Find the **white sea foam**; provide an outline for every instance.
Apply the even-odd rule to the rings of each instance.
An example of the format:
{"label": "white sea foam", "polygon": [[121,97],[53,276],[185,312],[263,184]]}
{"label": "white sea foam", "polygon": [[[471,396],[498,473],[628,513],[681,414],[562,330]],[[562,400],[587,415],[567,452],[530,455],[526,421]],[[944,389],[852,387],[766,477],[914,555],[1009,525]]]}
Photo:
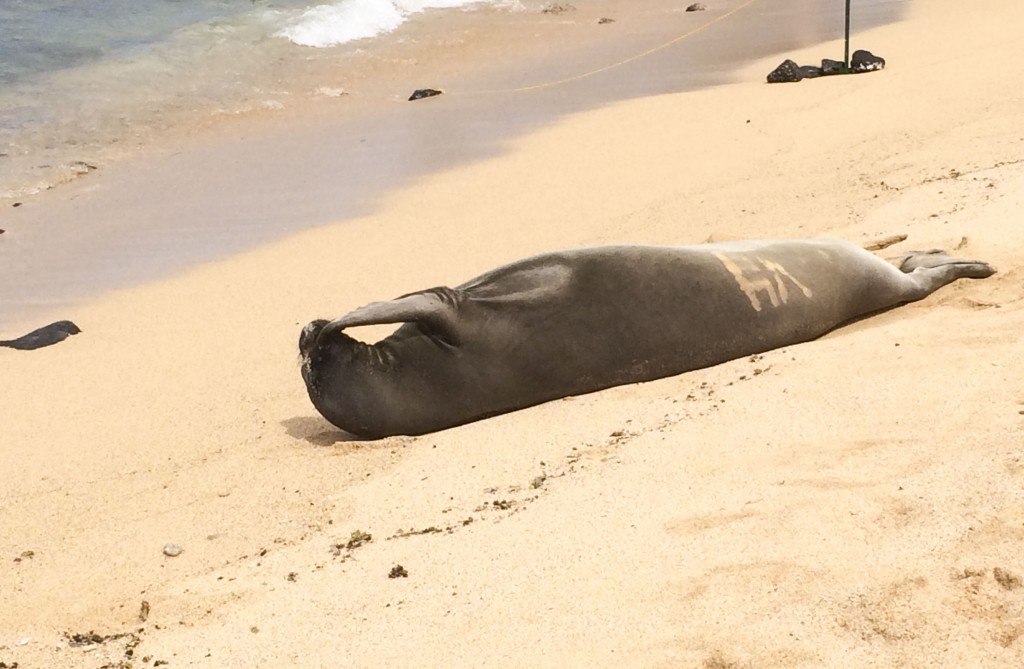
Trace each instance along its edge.
{"label": "white sea foam", "polygon": [[300,13],[275,34],[288,39],[298,45],[321,48],[333,46],[360,39],[372,37],[393,31],[401,25],[409,15],[433,8],[451,8],[480,3],[484,0],[342,0],[335,3],[315,6]]}

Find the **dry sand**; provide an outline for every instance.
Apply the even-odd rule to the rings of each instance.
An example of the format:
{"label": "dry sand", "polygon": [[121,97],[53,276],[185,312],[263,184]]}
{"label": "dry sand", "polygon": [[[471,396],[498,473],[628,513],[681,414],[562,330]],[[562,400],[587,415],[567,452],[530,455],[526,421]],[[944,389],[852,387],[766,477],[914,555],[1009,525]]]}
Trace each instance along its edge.
{"label": "dry sand", "polygon": [[[133,666],[204,667],[275,666],[1020,667],[1024,662],[1024,367],[1019,340],[1024,323],[1024,72],[1018,67],[1024,8],[1017,0],[931,1],[914,3],[907,21],[861,33],[855,42],[889,59],[885,72],[773,86],[761,82],[781,56],[752,64],[732,86],[628,102],[575,116],[523,139],[497,158],[427,177],[391,197],[372,215],[314,231],[150,285],[105,295],[75,313],[84,334],[33,354],[1,350],[0,661],[25,667],[121,667],[131,646]],[[838,236],[861,242],[900,232],[910,236],[899,248],[944,247],[992,262],[1001,272],[990,280],[956,283],[925,300],[849,326],[818,341],[664,380],[565,400],[424,437],[351,442],[316,415],[302,388],[295,349],[298,330],[307,321],[429,285],[457,283],[502,262],[553,248],[616,242],[677,244],[751,237]],[[785,54],[804,64],[841,52],[841,43]],[[121,637],[74,647],[64,635],[90,632]],[[371,542],[347,548],[354,531],[372,534]],[[185,548],[177,558],[161,554],[168,542]],[[388,578],[398,564],[409,576]]]}

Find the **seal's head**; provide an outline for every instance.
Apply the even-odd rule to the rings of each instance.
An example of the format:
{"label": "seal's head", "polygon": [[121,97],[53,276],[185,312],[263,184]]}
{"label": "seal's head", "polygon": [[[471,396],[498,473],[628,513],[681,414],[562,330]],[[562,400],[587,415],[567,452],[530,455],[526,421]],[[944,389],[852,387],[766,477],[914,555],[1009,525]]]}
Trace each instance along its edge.
{"label": "seal's head", "polygon": [[305,359],[307,358],[314,347],[320,333],[330,321],[323,319],[318,319],[309,323],[302,329],[299,339],[299,347],[300,355]]}
{"label": "seal's head", "polygon": [[355,340],[343,332],[338,322],[319,319],[311,322],[304,327],[299,337],[299,350],[301,362],[301,373],[309,396],[316,409],[330,422],[353,435],[373,438],[384,435],[375,430],[372,416],[379,399],[374,391],[381,382],[386,383],[386,375],[381,373],[381,355],[374,347]]}
{"label": "seal's head", "polygon": [[299,339],[299,350],[301,361],[301,372],[308,389],[312,390],[313,386],[313,381],[312,368],[313,360],[317,357],[318,339],[320,334],[330,321],[323,319],[318,319],[309,323],[302,329]]}

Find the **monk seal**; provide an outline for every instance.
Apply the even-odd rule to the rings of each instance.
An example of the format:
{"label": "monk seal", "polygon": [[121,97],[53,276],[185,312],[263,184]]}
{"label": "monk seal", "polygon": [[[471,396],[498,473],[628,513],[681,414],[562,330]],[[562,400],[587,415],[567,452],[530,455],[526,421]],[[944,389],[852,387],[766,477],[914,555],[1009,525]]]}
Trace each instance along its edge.
{"label": "monk seal", "polygon": [[[780,241],[752,241],[679,247],[617,246],[578,249],[537,255],[493,270],[454,288],[437,287],[370,304],[333,321],[315,320],[304,327],[299,339],[303,378],[314,407],[330,422],[353,435],[370,438],[431,432],[564,397],[674,375],[780,347],[812,340],[851,320],[920,299],[958,278],[985,278],[996,271],[984,262],[949,257],[939,250],[911,252],[896,259],[894,265],[849,242],[827,239]],[[343,331],[352,326],[404,322],[394,333],[372,346],[352,338]]]}

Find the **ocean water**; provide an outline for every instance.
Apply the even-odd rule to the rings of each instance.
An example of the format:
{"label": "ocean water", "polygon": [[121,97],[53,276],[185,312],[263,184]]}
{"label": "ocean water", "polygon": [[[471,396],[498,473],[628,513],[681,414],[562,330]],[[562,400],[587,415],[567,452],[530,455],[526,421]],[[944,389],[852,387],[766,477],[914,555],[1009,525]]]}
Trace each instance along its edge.
{"label": "ocean water", "polygon": [[[0,0],[0,285],[0,334],[15,334],[45,315],[69,318],[76,303],[102,291],[148,281],[318,225],[350,219],[373,210],[383,194],[426,175],[503,152],[509,140],[572,114],[626,99],[692,90],[732,81],[737,68],[766,55],[842,38],[843,3],[832,0],[720,0],[705,12],[685,13],[686,4],[664,0],[575,0],[576,10],[546,12],[551,0],[343,0],[317,6],[306,0]],[[857,0],[853,32],[898,19],[907,0]],[[445,88],[446,96],[431,103],[406,103],[410,91],[424,87]],[[885,43],[869,44],[857,37],[852,46],[888,55]],[[32,195],[94,171],[74,186]],[[424,234],[439,220],[425,211]],[[841,58],[833,43],[819,57]],[[494,205],[529,208],[525,200]],[[679,122],[699,125],[702,119],[685,117]]]}
{"label": "ocean water", "polygon": [[410,17],[424,11],[472,11],[482,0],[342,0],[319,5],[306,0],[1,0],[0,5],[0,200],[27,196],[76,178],[122,153],[142,146],[152,137],[173,128],[255,110],[283,108],[305,94],[340,95],[341,89],[328,86],[306,91],[302,71],[313,61],[335,67],[363,43],[395,30]]}

